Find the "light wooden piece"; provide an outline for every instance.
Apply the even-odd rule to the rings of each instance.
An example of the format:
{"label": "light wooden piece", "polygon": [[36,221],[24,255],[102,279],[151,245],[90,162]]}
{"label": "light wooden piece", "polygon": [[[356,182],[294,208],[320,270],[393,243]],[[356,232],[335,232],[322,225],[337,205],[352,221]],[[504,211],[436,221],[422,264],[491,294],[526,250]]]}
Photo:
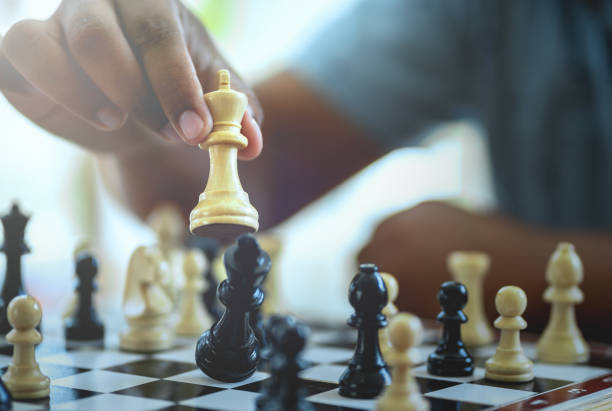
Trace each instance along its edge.
{"label": "light wooden piece", "polygon": [[186,232],[186,221],[184,216],[178,206],[172,203],[163,203],[154,208],[147,218],[147,222],[149,226],[155,233],[157,241],[157,246],[163,258],[168,264],[171,274],[168,278],[168,282],[162,285],[172,297],[175,305],[178,304],[178,292],[180,287],[181,271],[181,267],[176,267],[177,255],[182,247],[183,240]]}
{"label": "light wooden piece", "polygon": [[35,357],[35,346],[42,341],[42,336],[35,328],[40,322],[42,315],[42,310],[37,300],[31,296],[21,295],[14,298],[9,304],[7,314],[9,322],[13,328],[6,336],[6,340],[14,346],[12,359],[7,371],[1,378],[14,399],[37,399],[49,397],[50,379],[41,372]]}
{"label": "light wooden piece", "polygon": [[584,299],[582,291],[578,286],[583,281],[583,268],[580,258],[576,253],[573,245],[569,243],[560,243],[548,262],[546,276],[549,286],[545,291],[543,297],[545,301],[551,304],[551,315],[547,326],[537,345],[537,358],[542,361],[554,363],[586,363],[589,359],[589,348],[578,327],[575,315],[575,304],[581,303]]}
{"label": "light wooden piece", "polygon": [[266,277],[264,285],[265,294],[265,298],[261,306],[261,313],[266,316],[285,311],[282,293],[282,287],[279,269],[280,265],[278,263],[281,252],[281,240],[276,234],[266,234],[258,234],[256,238],[260,246],[270,257],[273,262],[271,269]]}
{"label": "light wooden piece", "polygon": [[248,103],[246,95],[230,88],[230,75],[228,70],[219,70],[217,74],[218,90],[205,94],[205,100],[213,118],[213,130],[206,140],[200,145],[200,149],[208,149],[210,158],[210,167],[208,181],[204,192],[200,194],[198,203],[190,215],[190,230],[194,235],[218,238],[222,240],[230,240],[244,233],[258,231],[258,214],[254,207],[250,204],[248,195],[243,189],[240,182],[237,166],[237,158],[238,150],[245,148],[248,144],[247,138],[240,133],[242,119]]}
{"label": "light wooden piece", "polygon": [[390,362],[393,367],[391,384],[385,389],[377,401],[376,406],[376,411],[426,411],[430,409],[430,404],[422,395],[412,373],[412,368],[420,362],[419,354],[416,348],[422,342],[424,334],[422,325],[418,317],[408,313],[399,313],[393,317],[389,325],[389,339],[394,350],[389,355]]}
{"label": "light wooden piece", "polygon": [[485,377],[492,380],[506,382],[525,382],[533,380],[533,363],[524,355],[520,340],[520,330],[527,328],[527,323],[521,316],[525,311],[527,303],[527,297],[521,288],[514,286],[504,286],[498,292],[495,299],[496,308],[500,316],[494,322],[495,327],[501,331],[499,344],[494,355],[485,362]]}
{"label": "light wooden piece", "polygon": [[170,348],[173,342],[174,334],[169,322],[174,305],[171,297],[161,284],[167,283],[167,278],[170,274],[167,263],[163,259],[157,247],[148,247],[140,246],[131,254],[126,277],[126,284],[123,296],[123,310],[128,327],[120,336],[120,348],[131,351],[142,352],[153,352]]}
{"label": "light wooden piece", "polygon": [[180,335],[191,336],[198,336],[212,325],[212,320],[206,312],[202,302],[202,294],[204,287],[204,283],[203,274],[207,264],[205,256],[200,250],[192,249],[185,253],[183,259],[183,266],[184,282],[179,310],[179,320],[176,326],[176,333]]}
{"label": "light wooden piece", "polygon": [[[385,272],[380,272],[387,289],[388,298],[388,302],[382,311],[388,322],[398,313],[398,309],[395,303],[399,293],[399,284],[394,276]],[[379,345],[383,358],[387,359],[388,353],[392,351],[392,347],[389,338],[389,326],[379,329]]]}
{"label": "light wooden piece", "polygon": [[489,344],[494,341],[495,334],[486,316],[483,301],[483,288],[484,278],[489,269],[490,263],[490,259],[487,254],[480,252],[457,251],[450,254],[447,259],[447,266],[454,280],[465,285],[468,291],[468,302],[463,310],[469,320],[461,326],[461,334],[464,344],[471,347],[475,347]]}

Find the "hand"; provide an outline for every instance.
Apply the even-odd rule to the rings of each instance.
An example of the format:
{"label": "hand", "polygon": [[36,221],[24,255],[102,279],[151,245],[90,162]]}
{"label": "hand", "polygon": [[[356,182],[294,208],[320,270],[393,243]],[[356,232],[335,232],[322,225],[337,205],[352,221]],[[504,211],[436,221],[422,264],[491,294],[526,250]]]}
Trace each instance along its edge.
{"label": "hand", "polygon": [[[10,103],[31,120],[50,132],[94,151],[118,154],[130,153],[168,141],[183,141],[191,146],[201,143],[211,131],[212,120],[202,94],[216,89],[215,74],[218,69],[230,67],[217,50],[202,24],[177,0],[64,0],[54,14],[45,21],[26,20],[16,23],[0,41],[0,88]],[[245,93],[249,99],[249,107],[242,121],[242,133],[249,139],[249,145],[238,154],[241,159],[257,158],[262,147],[262,135],[257,121],[262,122],[263,113],[255,95],[232,70],[232,87]]]}

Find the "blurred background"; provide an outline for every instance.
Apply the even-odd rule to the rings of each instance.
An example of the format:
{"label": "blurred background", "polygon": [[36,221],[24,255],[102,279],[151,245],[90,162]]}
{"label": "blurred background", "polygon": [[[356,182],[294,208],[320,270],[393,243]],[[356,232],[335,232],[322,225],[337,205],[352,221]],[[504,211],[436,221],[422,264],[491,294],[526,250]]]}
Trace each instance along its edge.
{"label": "blurred background", "polygon": [[[367,240],[376,223],[389,214],[427,199],[451,199],[470,208],[486,209],[494,205],[483,138],[475,126],[467,122],[442,125],[434,130],[421,147],[397,150],[384,157],[276,229],[282,244],[282,253],[275,263],[281,279],[282,297],[288,309],[306,318],[326,317],[343,321],[350,309],[346,300],[346,287],[355,269],[354,254]],[[88,238],[100,261],[98,304],[103,318],[120,318],[120,300],[128,258],[136,246],[153,243],[155,237],[148,227],[111,199],[100,182],[93,156],[78,147],[47,134],[24,118],[0,96],[0,213],[7,213],[13,201],[18,201],[23,211],[32,216],[25,236],[33,252],[23,257],[24,277],[27,290],[40,299],[45,310],[45,327],[54,327],[60,324],[60,314],[72,293],[74,271],[72,255],[75,245]],[[190,0],[185,2],[201,18],[235,68],[252,84],[274,73],[295,55],[319,29],[353,4],[353,0],[295,2],[278,0],[259,1],[253,0]],[[24,18],[46,19],[55,9],[60,0],[0,0],[0,33],[5,33],[14,22]],[[324,307],[315,305],[312,297],[316,291],[318,301],[328,301]],[[0,258],[0,280],[4,275],[4,258]],[[195,205],[198,193],[193,193]],[[339,244],[337,238],[347,239]],[[332,232],[339,235],[320,235]]]}

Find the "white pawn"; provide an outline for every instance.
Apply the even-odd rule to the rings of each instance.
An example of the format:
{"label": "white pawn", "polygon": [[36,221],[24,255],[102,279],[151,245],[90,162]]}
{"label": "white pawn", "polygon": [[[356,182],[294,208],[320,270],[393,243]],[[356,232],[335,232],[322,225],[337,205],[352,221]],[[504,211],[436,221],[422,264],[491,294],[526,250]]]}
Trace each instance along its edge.
{"label": "white pawn", "polygon": [[42,315],[42,310],[37,300],[31,296],[21,295],[14,298],[8,306],[7,314],[9,322],[13,328],[6,336],[7,341],[14,346],[12,360],[6,372],[1,378],[14,399],[37,399],[49,397],[50,379],[42,373],[35,358],[35,346],[42,341],[42,336],[35,328],[40,322]]}
{"label": "white pawn", "polygon": [[448,268],[451,273],[454,280],[465,285],[468,291],[468,301],[463,311],[467,315],[468,319],[467,323],[461,325],[461,332],[462,340],[467,346],[474,347],[485,345],[492,343],[494,339],[494,332],[487,319],[484,308],[483,299],[483,286],[484,278],[488,271],[490,264],[490,259],[487,254],[480,252],[473,252],[457,251],[452,253],[448,256],[447,263]]}
{"label": "white pawn", "polygon": [[511,382],[525,382],[533,380],[533,363],[524,355],[520,340],[520,330],[527,328],[527,323],[521,316],[525,311],[527,303],[527,297],[521,288],[514,286],[504,286],[497,293],[495,300],[497,310],[500,315],[494,322],[495,327],[501,331],[499,344],[494,355],[485,362],[485,377],[494,381]]}
{"label": "white pawn", "polygon": [[181,335],[192,336],[198,336],[213,323],[203,307],[201,294],[204,288],[204,282],[202,275],[206,267],[206,258],[200,250],[193,249],[188,251],[184,254],[183,261],[184,284],[182,294],[180,301],[179,316],[179,321],[176,326],[176,333]]}
{"label": "white pawn", "polygon": [[390,363],[393,367],[391,384],[383,391],[376,404],[376,411],[427,411],[431,408],[429,402],[421,395],[419,388],[411,371],[412,367],[420,361],[419,354],[416,348],[422,341],[424,333],[420,320],[414,315],[407,313],[399,313],[393,317],[389,325],[389,336],[393,349],[388,355]]}
{"label": "white pawn", "polygon": [[123,310],[128,326],[127,330],[120,335],[120,348],[127,350],[141,352],[152,352],[171,348],[175,334],[169,324],[174,305],[170,292],[164,286],[170,273],[167,263],[163,259],[158,249],[154,247],[145,247],[141,246],[134,251],[129,261],[123,298]]}
{"label": "white pawn", "polygon": [[[385,272],[380,272],[387,289],[388,301],[382,312],[385,316],[388,322],[398,313],[398,308],[394,303],[398,297],[399,287],[397,280],[393,275]],[[388,326],[379,330],[379,347],[384,359],[392,349],[392,347],[388,335],[388,331],[389,327]]]}
{"label": "white pawn", "polygon": [[575,304],[581,303],[584,299],[583,294],[578,286],[583,280],[583,268],[579,256],[575,253],[574,246],[569,243],[560,243],[548,262],[546,276],[549,286],[545,291],[543,296],[544,300],[552,305],[550,320],[544,332],[537,345],[537,356],[541,361],[556,363],[586,363],[589,358],[589,348],[577,325],[574,308]]}

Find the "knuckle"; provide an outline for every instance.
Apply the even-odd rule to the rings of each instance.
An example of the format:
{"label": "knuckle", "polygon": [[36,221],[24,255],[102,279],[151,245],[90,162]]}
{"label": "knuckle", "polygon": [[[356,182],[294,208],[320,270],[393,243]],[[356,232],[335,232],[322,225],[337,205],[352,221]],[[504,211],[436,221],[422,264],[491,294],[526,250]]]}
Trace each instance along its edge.
{"label": "knuckle", "polygon": [[162,46],[172,42],[180,36],[179,30],[172,20],[166,16],[157,15],[159,16],[141,16],[134,23],[132,40],[134,46],[142,52]]}
{"label": "knuckle", "polygon": [[78,56],[84,57],[91,56],[99,56],[104,47],[109,43],[109,37],[106,28],[100,20],[90,15],[76,16],[68,27],[66,33],[68,44],[72,52]]}
{"label": "knuckle", "polygon": [[2,41],[2,49],[8,54],[27,49],[29,44],[32,44],[38,37],[38,31],[37,22],[30,20],[24,20],[14,24],[6,34]]}

